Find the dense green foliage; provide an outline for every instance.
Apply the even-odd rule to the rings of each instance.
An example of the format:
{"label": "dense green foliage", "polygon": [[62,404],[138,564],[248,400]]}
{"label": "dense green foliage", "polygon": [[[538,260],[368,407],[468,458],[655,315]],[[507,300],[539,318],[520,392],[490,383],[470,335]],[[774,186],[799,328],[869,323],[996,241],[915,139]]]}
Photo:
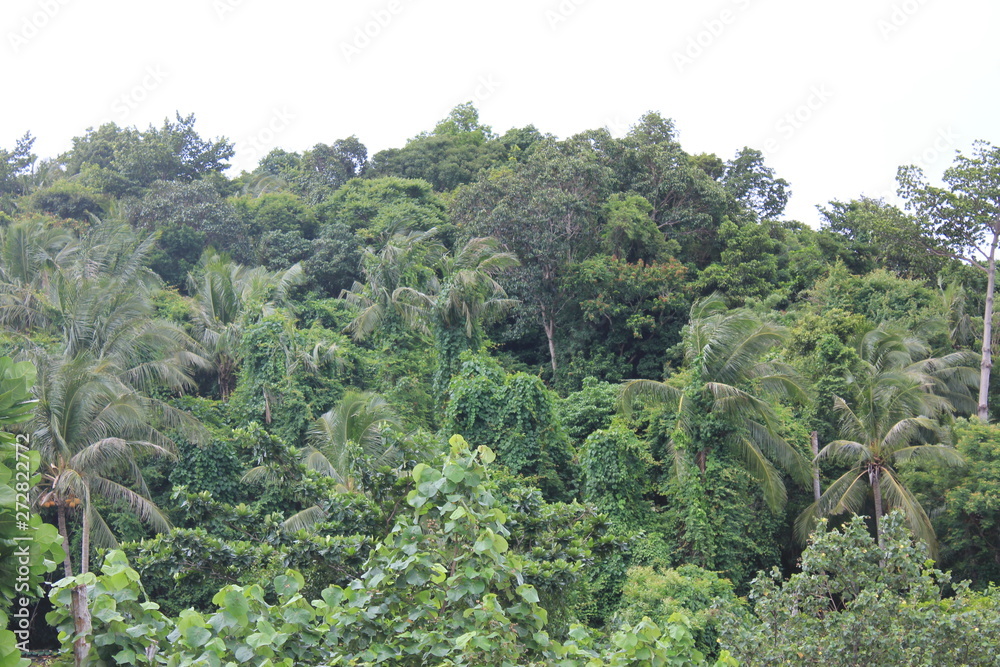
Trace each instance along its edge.
{"label": "dense green foliage", "polygon": [[[0,406],[22,405],[11,430],[30,444],[31,593],[39,594],[57,557],[65,577],[52,594],[67,661],[146,664],[422,664],[685,665],[740,656],[749,664],[835,660],[888,664],[989,664],[982,642],[958,621],[988,630],[997,614],[1000,431],[988,421],[997,384],[990,367],[1000,151],[980,142],[933,187],[915,167],[899,172],[904,208],[865,198],[825,205],[820,230],[781,217],[791,188],[752,147],[726,157],[685,152],[672,120],[649,112],[621,137],[597,128],[561,140],[530,126],[496,134],[464,103],[430,130],[374,155],[353,135],[297,153],[275,148],[249,173],[226,175],[233,144],[200,136],[190,115],[145,130],[108,123],[74,139],[66,153],[39,164],[30,134],[0,152],[0,352],[14,361],[0,364],[20,393],[0,390]],[[924,549],[954,574],[954,580],[923,563]],[[0,479],[17,473],[7,452]],[[38,371],[27,401],[29,365]],[[13,548],[7,522],[0,546]]]}
{"label": "dense green foliage", "polygon": [[854,518],[841,531],[817,532],[802,557],[802,570],[785,581],[777,570],[756,579],[749,596],[754,602],[754,623],[732,615],[723,634],[723,644],[734,647],[735,654],[746,664],[859,665],[1000,665],[994,644],[1000,625],[997,609],[999,591],[994,587],[983,595],[970,591],[966,583],[955,584],[953,595],[944,595],[951,577],[931,566],[925,547],[913,541],[901,512],[886,516],[882,546],[873,541],[862,518]]}
{"label": "dense green foliage", "polygon": [[[367,559],[364,573],[347,587],[327,587],[318,599],[309,600],[301,594],[306,580],[294,569],[275,577],[271,587],[227,585],[211,599],[218,611],[209,616],[187,609],[174,619],[164,615],[155,602],[139,602],[139,577],[120,552],[110,552],[100,577],[84,574],[75,581],[65,580],[52,594],[58,606],[50,615],[66,645],[77,640],[69,613],[69,587],[78,582],[88,586],[96,622],[92,639],[99,664],[244,664],[271,665],[335,664],[374,665],[563,665],[706,665],[703,654],[695,649],[689,622],[682,614],[671,615],[663,631],[647,619],[620,631],[603,642],[577,624],[560,638],[545,630],[548,616],[535,587],[522,581],[523,559],[510,549],[505,512],[498,507],[482,464],[493,462],[494,454],[483,445],[473,454],[459,435],[454,437],[440,467],[418,464],[412,471],[413,487],[405,499],[412,510],[403,514]],[[735,664],[723,653],[717,665]],[[565,568],[579,564],[562,562]]]}

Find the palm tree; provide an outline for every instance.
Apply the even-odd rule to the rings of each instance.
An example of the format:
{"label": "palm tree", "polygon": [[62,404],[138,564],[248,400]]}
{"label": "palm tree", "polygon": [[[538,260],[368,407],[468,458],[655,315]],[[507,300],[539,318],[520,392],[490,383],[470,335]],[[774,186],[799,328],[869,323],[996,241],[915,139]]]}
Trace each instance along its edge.
{"label": "palm tree", "polygon": [[39,404],[30,425],[32,447],[40,453],[42,480],[35,502],[38,506],[55,508],[67,555],[64,565],[66,576],[73,575],[66,520],[69,514],[79,512],[82,522],[79,573],[88,573],[91,540],[101,546],[115,547],[118,543],[91,500],[96,495],[113,502],[123,501],[142,519],[158,530],[167,530],[170,523],[150,499],[137,460],[144,455],[173,457],[173,443],[151,423],[160,419],[172,423],[177,416],[154,400],[142,397],[118,378],[111,365],[96,359],[87,352],[73,358],[36,356],[39,373],[36,396]]}
{"label": "palm tree", "polygon": [[921,340],[882,328],[875,328],[861,335],[856,344],[861,366],[852,379],[853,391],[849,401],[835,396],[834,409],[839,415],[840,439],[828,443],[817,455],[817,460],[828,458],[848,464],[851,468],[831,484],[816,502],[799,516],[795,529],[801,540],[808,535],[817,518],[844,512],[862,513],[869,497],[874,499],[874,521],[878,543],[882,547],[881,517],[896,508],[903,510],[914,533],[936,553],[936,538],[928,516],[912,493],[906,488],[897,471],[898,463],[917,461],[953,466],[964,464],[960,454],[951,447],[938,442],[940,435],[939,416],[953,411],[957,405],[971,410],[975,409],[975,400],[970,390],[978,381],[978,369],[964,365],[970,354],[961,352],[938,358],[927,358],[928,348]]}
{"label": "palm tree", "polygon": [[[155,318],[150,294],[160,283],[142,264],[152,245],[151,239],[137,241],[120,230],[97,230],[82,241],[72,261],[48,271],[34,309],[38,324],[50,330],[59,342],[46,348],[26,339],[24,352],[40,370],[36,390],[40,403],[32,424],[35,432],[32,441],[42,454],[42,466],[61,471],[74,460],[82,466],[93,464],[96,470],[127,471],[128,482],[135,481],[124,447],[164,454],[172,445],[160,429],[181,427],[197,439],[199,430],[196,420],[147,395],[160,386],[179,392],[193,387],[190,370],[206,365],[197,345],[178,325]],[[85,521],[92,518],[83,487],[59,473],[53,473],[53,503],[61,497],[62,488],[83,503]],[[109,541],[102,524],[92,524],[100,539]],[[156,521],[156,512],[145,506],[139,513]],[[126,465],[126,469],[107,468],[111,461]],[[98,487],[112,489],[95,477]],[[112,457],[102,463],[99,452]],[[84,572],[88,565],[86,557],[80,565]]]}
{"label": "palm tree", "polygon": [[358,467],[362,459],[367,459],[377,464],[391,462],[400,452],[394,447],[387,447],[386,427],[399,425],[398,416],[386,400],[377,394],[348,390],[335,407],[318,418],[309,433],[310,444],[303,452],[303,463],[309,468],[334,478],[344,490],[360,490]]}
{"label": "palm tree", "polygon": [[[719,445],[740,457],[748,472],[760,482],[766,501],[773,510],[778,510],[786,500],[785,485],[772,460],[805,485],[809,483],[809,471],[805,459],[777,433],[778,419],[767,398],[807,398],[801,382],[793,368],[781,363],[759,359],[783,339],[784,333],[781,328],[761,321],[744,310],[728,310],[719,294],[714,294],[692,305],[683,341],[687,371],[679,375],[676,383],[632,379],[623,389],[622,404],[628,410],[639,398],[666,404],[677,417],[668,447],[673,459],[675,476],[683,476],[688,463],[684,451],[693,450],[695,463],[704,476],[708,456]],[[711,419],[723,428],[705,428]]]}
{"label": "palm tree", "polygon": [[459,355],[467,348],[477,352],[481,345],[483,324],[495,321],[518,302],[507,297],[505,291],[496,280],[497,274],[520,264],[514,254],[500,251],[498,241],[493,238],[471,238],[456,255],[443,255],[437,268],[442,277],[433,276],[422,291],[408,286],[397,287],[392,296],[406,323],[425,331],[433,330],[437,343],[439,355],[435,384],[436,394],[442,396],[452,375],[458,370]]}
{"label": "palm tree", "polygon": [[355,340],[363,340],[392,317],[400,317],[404,306],[398,299],[398,289],[405,286],[423,285],[435,278],[431,268],[445,252],[444,247],[434,239],[437,229],[433,228],[426,231],[406,231],[393,233],[379,252],[367,247],[362,254],[361,268],[365,282],[355,282],[350,289],[343,290],[340,296],[360,309],[347,328]]}
{"label": "palm tree", "polygon": [[290,287],[299,282],[303,274],[300,264],[296,264],[284,271],[270,272],[262,267],[248,268],[212,253],[202,257],[199,275],[189,275],[188,288],[194,299],[194,312],[195,336],[204,347],[208,358],[217,375],[222,401],[226,401],[236,386],[236,374],[240,359],[240,341],[246,324],[270,313],[279,305],[286,304]]}
{"label": "palm tree", "polygon": [[[336,480],[338,490],[345,492],[365,492],[360,483],[360,466],[363,461],[369,465],[376,466],[397,461],[401,452],[394,446],[387,446],[386,427],[399,425],[399,419],[392,407],[380,396],[373,393],[348,390],[335,407],[316,420],[309,432],[309,445],[301,451],[301,460],[307,469],[318,472]],[[300,511],[284,522],[287,530],[297,530],[311,526],[325,517],[325,513],[318,504]],[[244,480],[255,481],[275,478],[276,471],[266,466],[259,466],[245,473]]]}
{"label": "palm tree", "polygon": [[43,295],[46,291],[46,283],[54,268],[65,265],[73,256],[77,247],[75,239],[67,231],[45,226],[42,222],[20,221],[5,227],[0,227],[0,324],[8,329],[14,328],[25,330],[37,324]]}
{"label": "palm tree", "polygon": [[[32,445],[40,454],[43,483],[34,496],[37,504],[55,508],[66,552],[64,571],[73,574],[67,519],[78,513],[82,522],[80,572],[88,572],[91,542],[113,546],[115,539],[91,501],[97,496],[124,503],[156,529],[166,528],[169,523],[149,498],[138,464],[141,455],[169,456],[173,448],[165,429],[179,428],[197,442],[201,433],[194,418],[148,396],[158,386],[181,392],[193,386],[189,370],[205,364],[197,345],[178,325],[155,318],[151,295],[161,282],[144,265],[155,238],[137,239],[128,228],[101,222],[79,241],[72,242],[72,252],[55,255],[35,252],[30,269],[8,272],[1,277],[0,326],[23,339],[24,354],[39,370],[34,392],[39,405],[27,427]],[[79,633],[87,634],[90,624],[84,585],[73,591],[73,612]],[[85,661],[90,645],[82,638],[75,648],[77,665]]]}

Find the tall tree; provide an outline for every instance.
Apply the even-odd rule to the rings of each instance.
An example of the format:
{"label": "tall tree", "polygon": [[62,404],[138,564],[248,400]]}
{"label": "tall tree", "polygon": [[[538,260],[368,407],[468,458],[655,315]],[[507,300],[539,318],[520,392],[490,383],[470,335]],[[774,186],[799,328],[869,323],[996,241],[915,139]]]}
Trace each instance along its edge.
{"label": "tall tree", "polygon": [[14,198],[28,193],[26,180],[37,158],[31,151],[36,139],[27,133],[17,141],[13,150],[0,149],[0,213],[12,213],[14,209]]}
{"label": "tall tree", "polygon": [[716,232],[724,217],[736,207],[734,197],[717,178],[718,168],[703,156],[691,156],[677,143],[674,122],[652,112],[647,114],[620,140],[598,135],[594,138],[615,174],[615,190],[622,192],[634,192],[644,197],[652,206],[652,218],[666,236],[680,243],[681,248],[677,256],[682,262],[695,262],[700,268],[717,257]]}
{"label": "tall tree", "polygon": [[971,407],[968,386],[974,383],[974,371],[961,365],[967,355],[958,353],[939,358],[927,358],[928,349],[922,341],[877,327],[859,336],[856,345],[860,362],[853,375],[852,394],[847,400],[835,396],[834,407],[839,416],[841,439],[832,441],[819,451],[817,459],[829,458],[849,463],[850,469],[830,485],[817,501],[801,514],[796,523],[796,532],[803,539],[818,518],[847,511],[861,514],[870,494],[874,501],[874,522],[880,548],[882,546],[881,519],[887,512],[897,508],[903,510],[914,533],[936,552],[934,531],[924,509],[904,484],[897,470],[898,464],[914,459],[946,465],[961,465],[963,460],[955,449],[937,442],[940,428],[936,418],[954,410],[953,400]]}
{"label": "tall tree", "polygon": [[541,325],[546,337],[551,366],[555,374],[558,366],[557,326],[560,313],[570,301],[560,278],[568,266],[590,254],[597,246],[597,225],[612,174],[586,142],[565,142],[545,141],[537,147],[525,162],[500,169],[461,191],[456,201],[456,221],[478,235],[496,237],[503,247],[516,255],[521,265],[512,271],[512,295],[522,301]]}
{"label": "tall tree", "polygon": [[737,153],[734,159],[727,162],[722,180],[723,185],[742,206],[746,211],[750,212],[757,221],[770,220],[778,217],[784,210],[790,195],[789,185],[786,180],[774,177],[774,170],[764,164],[764,157],[761,151],[745,147]]}
{"label": "tall tree", "polygon": [[957,154],[953,166],[944,172],[945,188],[933,186],[926,181],[922,170],[915,166],[901,167],[897,176],[899,194],[907,200],[907,207],[917,215],[918,234],[905,235],[911,242],[916,241],[930,252],[963,261],[984,271],[988,278],[983,320],[982,350],[977,415],[984,422],[989,420],[989,388],[992,365],[992,335],[997,251],[1000,240],[1000,148],[983,141],[975,142],[971,155]]}
{"label": "tall tree", "polygon": [[72,149],[62,157],[68,176],[80,174],[84,182],[114,196],[136,195],[157,180],[188,182],[215,174],[219,174],[228,167],[228,159],[234,155],[234,145],[224,138],[204,140],[194,128],[195,115],[181,116],[178,112],[175,122],[167,118],[159,129],[151,125],[147,130],[141,131],[134,127],[120,128],[114,123],[108,123],[96,129],[89,128],[85,136],[74,138]]}
{"label": "tall tree", "polygon": [[149,257],[149,265],[169,284],[183,288],[188,274],[197,264],[206,246],[231,255],[235,260],[246,263],[253,260],[253,249],[248,228],[230,202],[220,197],[217,191],[207,182],[175,182],[159,181],[152,184],[142,198],[129,200],[122,208],[126,218],[135,228],[158,233],[157,248]]}
{"label": "tall tree", "polygon": [[310,203],[315,204],[325,200],[351,179],[361,176],[366,166],[368,158],[367,149],[355,135],[344,139],[337,140],[331,145],[319,143],[303,154],[297,170],[292,177],[292,185]]}

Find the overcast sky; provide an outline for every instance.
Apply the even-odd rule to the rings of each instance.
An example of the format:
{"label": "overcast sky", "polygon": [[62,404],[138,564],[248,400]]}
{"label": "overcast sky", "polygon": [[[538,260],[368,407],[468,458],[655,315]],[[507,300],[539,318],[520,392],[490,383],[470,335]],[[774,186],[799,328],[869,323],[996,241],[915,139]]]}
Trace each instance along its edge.
{"label": "overcast sky", "polygon": [[0,112],[0,146],[9,149],[26,130],[36,136],[35,153],[50,158],[70,148],[71,138],[108,120],[144,128],[176,113],[195,113],[202,137],[225,136],[236,143],[233,177],[274,147],[299,151],[354,134],[374,153],[430,129],[458,103],[474,100],[483,122],[498,132],[529,124],[560,137],[603,126],[619,137],[645,112],[653,109],[675,120],[683,147],[690,153],[713,152],[728,160],[744,145],[763,150],[776,173],[791,183],[793,194],[786,216],[817,226],[816,205],[835,199],[890,195],[897,166],[916,162],[935,178],[977,138],[1000,144],[1000,47],[1000,3],[994,0],[717,0],[702,2],[615,0],[353,0],[2,0],[0,57],[6,93]]}

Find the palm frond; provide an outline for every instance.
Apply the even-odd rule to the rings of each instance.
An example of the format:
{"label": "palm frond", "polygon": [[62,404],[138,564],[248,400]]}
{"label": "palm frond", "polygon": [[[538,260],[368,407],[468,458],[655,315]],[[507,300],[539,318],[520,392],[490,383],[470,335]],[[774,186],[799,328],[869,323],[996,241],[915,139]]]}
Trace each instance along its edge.
{"label": "palm frond", "polygon": [[743,460],[747,471],[760,483],[766,501],[772,512],[777,513],[787,500],[787,493],[781,476],[753,440],[745,435],[741,434],[732,436],[729,440],[731,445]]}
{"label": "palm frond", "polygon": [[309,530],[318,523],[324,521],[327,517],[327,513],[322,510],[319,506],[314,505],[298,512],[282,522],[282,530],[289,533],[295,533],[301,530]]}
{"label": "palm frond", "polygon": [[683,394],[682,390],[664,383],[651,380],[637,379],[628,381],[622,388],[619,400],[620,406],[625,413],[629,414],[637,401],[644,400],[665,405],[675,410]]}
{"label": "palm frond", "polygon": [[920,504],[912,494],[902,483],[891,469],[885,468],[880,478],[880,486],[885,502],[887,512],[897,508],[903,511],[912,530],[916,537],[927,544],[932,558],[936,559],[938,550],[936,535],[930,520]]}
{"label": "palm frond", "polygon": [[892,454],[892,460],[895,464],[914,460],[952,467],[963,467],[968,464],[959,451],[948,445],[917,445],[894,450]]}
{"label": "palm frond", "polygon": [[763,425],[752,420],[748,420],[746,424],[750,439],[767,457],[790,475],[797,482],[805,486],[812,484],[811,469],[808,461],[793,447],[785,440]]}

